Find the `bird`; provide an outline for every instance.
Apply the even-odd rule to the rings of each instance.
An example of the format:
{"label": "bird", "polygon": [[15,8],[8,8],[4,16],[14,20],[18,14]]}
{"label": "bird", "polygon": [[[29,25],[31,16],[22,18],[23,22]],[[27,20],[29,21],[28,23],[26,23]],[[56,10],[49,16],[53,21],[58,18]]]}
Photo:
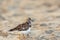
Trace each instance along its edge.
{"label": "bird", "polygon": [[31,24],[31,18],[28,18],[28,19],[25,23],[17,25],[15,28],[8,30],[11,31],[15,31],[16,30],[21,31],[25,31],[30,30]]}

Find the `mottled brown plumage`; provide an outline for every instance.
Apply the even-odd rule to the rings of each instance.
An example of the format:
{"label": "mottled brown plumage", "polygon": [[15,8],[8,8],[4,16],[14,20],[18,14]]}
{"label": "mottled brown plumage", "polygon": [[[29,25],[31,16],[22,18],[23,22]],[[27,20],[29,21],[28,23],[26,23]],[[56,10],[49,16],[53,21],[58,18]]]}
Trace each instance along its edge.
{"label": "mottled brown plumage", "polygon": [[8,31],[12,31],[16,30],[21,31],[25,31],[29,29],[30,26],[31,28],[31,18],[30,18],[27,20],[28,21],[22,24],[19,24],[17,27],[10,30]]}

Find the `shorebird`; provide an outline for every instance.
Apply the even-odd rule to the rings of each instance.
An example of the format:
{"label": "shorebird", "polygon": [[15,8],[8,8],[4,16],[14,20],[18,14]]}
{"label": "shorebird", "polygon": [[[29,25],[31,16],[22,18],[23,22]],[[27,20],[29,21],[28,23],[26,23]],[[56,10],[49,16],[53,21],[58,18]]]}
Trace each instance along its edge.
{"label": "shorebird", "polygon": [[23,33],[26,33],[30,31],[31,23],[31,18],[27,18],[29,19],[25,22],[26,23],[20,24],[16,27],[12,29],[8,30],[11,31],[15,31],[15,30],[19,31]]}

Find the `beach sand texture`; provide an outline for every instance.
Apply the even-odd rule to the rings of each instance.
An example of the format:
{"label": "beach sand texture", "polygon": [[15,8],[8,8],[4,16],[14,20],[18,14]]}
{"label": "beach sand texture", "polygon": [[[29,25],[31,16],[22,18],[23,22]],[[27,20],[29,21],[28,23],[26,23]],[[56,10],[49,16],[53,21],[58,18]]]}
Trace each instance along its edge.
{"label": "beach sand texture", "polygon": [[[60,0],[0,0],[0,40],[60,40]],[[17,25],[22,24],[26,22],[28,18],[31,18],[31,27],[29,31],[21,33],[23,32],[21,31],[14,31],[10,32],[9,30],[15,28]]]}

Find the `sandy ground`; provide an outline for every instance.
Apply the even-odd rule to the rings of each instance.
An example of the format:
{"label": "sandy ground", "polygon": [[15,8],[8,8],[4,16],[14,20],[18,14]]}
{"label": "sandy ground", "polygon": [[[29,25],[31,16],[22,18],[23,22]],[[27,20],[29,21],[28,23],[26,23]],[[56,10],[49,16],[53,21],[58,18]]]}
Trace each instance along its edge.
{"label": "sandy ground", "polygon": [[[0,40],[60,40],[60,0],[0,0]],[[31,21],[31,27],[30,31],[26,31],[25,34],[23,31],[23,33],[20,31],[14,31],[10,32],[9,30],[16,27],[18,24],[21,24],[27,21],[28,17],[29,18],[33,19]]]}

